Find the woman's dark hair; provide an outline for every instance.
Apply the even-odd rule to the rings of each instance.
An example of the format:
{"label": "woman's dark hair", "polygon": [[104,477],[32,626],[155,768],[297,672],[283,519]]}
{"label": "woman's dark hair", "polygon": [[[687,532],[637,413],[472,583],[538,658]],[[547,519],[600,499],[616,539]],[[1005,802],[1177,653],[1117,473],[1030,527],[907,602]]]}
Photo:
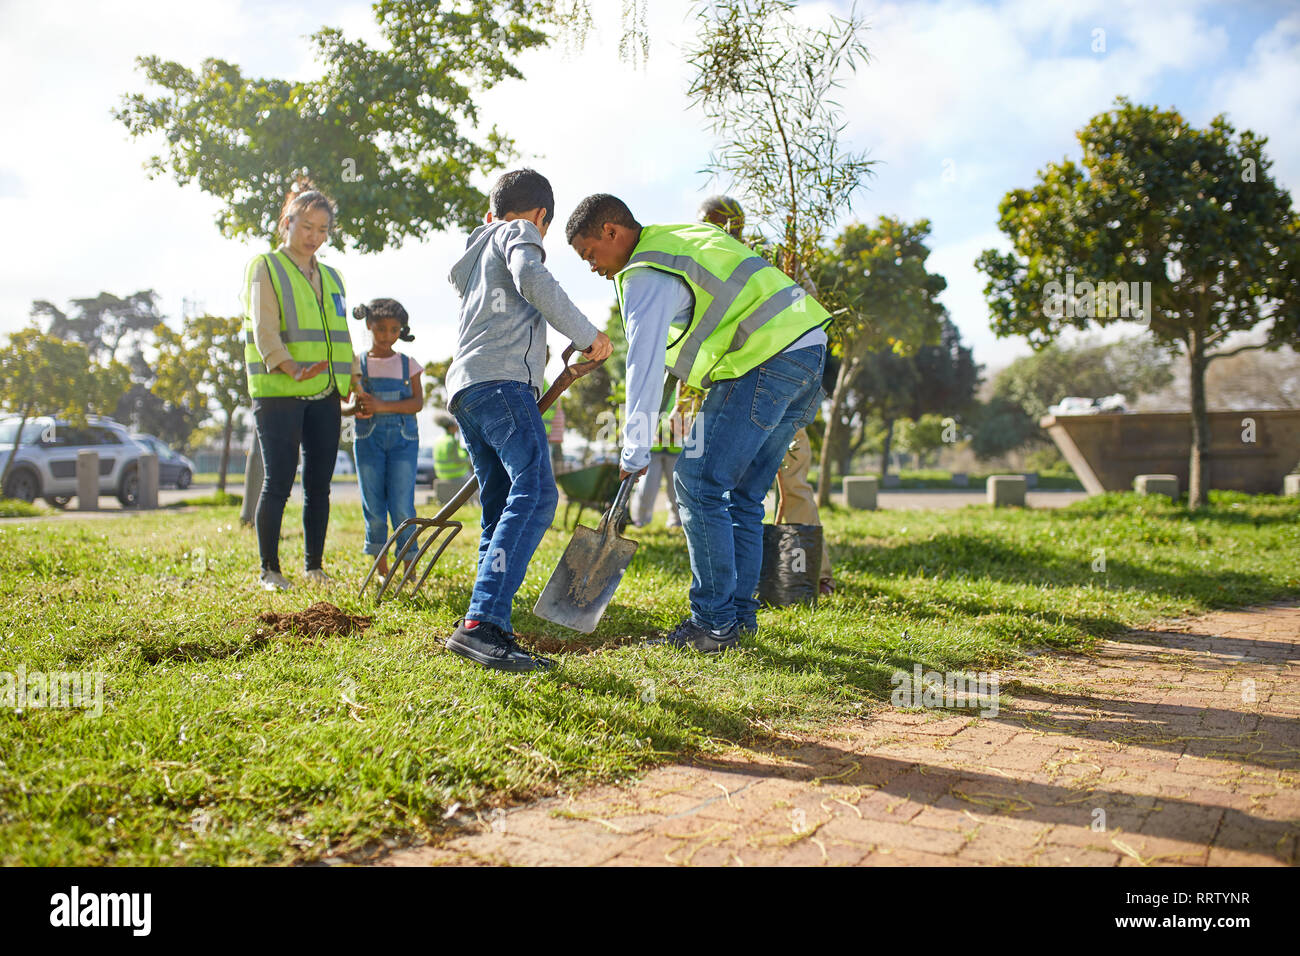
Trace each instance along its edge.
{"label": "woman's dark hair", "polygon": [[566,242],[572,244],[575,237],[580,234],[587,238],[593,238],[599,235],[604,224],[613,223],[632,229],[639,229],[640,225],[633,216],[626,204],[615,196],[608,194],[593,194],[583,199],[571,215],[566,226]]}
{"label": "woman's dark hair", "polygon": [[278,230],[282,238],[286,238],[294,220],[303,213],[313,208],[325,209],[329,218],[329,229],[333,229],[337,211],[333,200],[317,189],[309,178],[299,177],[286,195],[278,223]]}
{"label": "woman's dark hair", "polygon": [[368,325],[374,320],[388,318],[396,319],[401,325],[400,340],[407,342],[413,341],[414,337],[409,328],[409,319],[407,311],[397,300],[389,298],[377,298],[368,303],[355,306],[352,312],[354,319],[366,321]]}

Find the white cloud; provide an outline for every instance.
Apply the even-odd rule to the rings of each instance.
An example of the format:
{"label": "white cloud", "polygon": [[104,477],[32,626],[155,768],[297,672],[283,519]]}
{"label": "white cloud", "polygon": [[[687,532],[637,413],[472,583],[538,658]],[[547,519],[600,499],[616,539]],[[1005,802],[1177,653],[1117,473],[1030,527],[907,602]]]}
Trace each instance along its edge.
{"label": "white cloud", "polygon": [[1246,62],[1238,69],[1218,78],[1214,87],[1211,114],[1226,110],[1230,122],[1239,130],[1248,128],[1270,139],[1264,151],[1276,164],[1272,172],[1279,182],[1293,193],[1300,185],[1300,43],[1300,13],[1293,13],[1256,40]]}

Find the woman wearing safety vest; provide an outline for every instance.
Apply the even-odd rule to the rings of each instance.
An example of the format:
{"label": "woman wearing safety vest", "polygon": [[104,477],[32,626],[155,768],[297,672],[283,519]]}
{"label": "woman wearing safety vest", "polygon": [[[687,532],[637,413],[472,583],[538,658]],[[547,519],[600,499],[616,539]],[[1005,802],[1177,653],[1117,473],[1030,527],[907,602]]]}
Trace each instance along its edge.
{"label": "woman wearing safety vest", "polygon": [[351,374],[361,374],[348,333],[344,282],[336,270],[316,260],[315,252],[326,242],[335,220],[335,204],[307,181],[299,181],[286,197],[278,224],[282,243],[275,251],[255,257],[247,267],[245,281],[245,356],[248,385],[265,473],[255,517],[261,563],[260,583],[267,590],[287,590],[292,586],[281,572],[278,550],[283,511],[292,488],[300,452],[303,466],[303,523],[306,578],[318,586],[334,583],[321,566],[330,508],[330,487],[340,439],[341,403],[351,392]]}
{"label": "woman wearing safety vest", "polygon": [[761,566],[763,502],[796,431],[812,421],[820,407],[829,313],[798,284],[725,231],[704,223],[641,225],[620,199],[601,193],[582,200],[567,223],[566,240],[594,271],[614,281],[627,338],[627,414],[620,468],[622,478],[641,473],[647,466],[667,370],[680,381],[707,392],[673,476],[691,565],[690,615],[669,633],[652,641],[708,653],[724,652],[757,629],[757,588]]}

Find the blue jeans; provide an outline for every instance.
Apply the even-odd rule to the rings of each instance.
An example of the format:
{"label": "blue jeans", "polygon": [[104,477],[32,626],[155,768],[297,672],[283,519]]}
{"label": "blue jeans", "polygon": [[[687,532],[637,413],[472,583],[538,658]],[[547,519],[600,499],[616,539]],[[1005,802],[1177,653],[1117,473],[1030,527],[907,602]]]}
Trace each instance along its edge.
{"label": "blue jeans", "polygon": [[692,578],[690,593],[691,617],[698,625],[722,629],[737,621],[742,626],[755,626],[758,603],[755,599],[762,559],[763,500],[771,486],[796,431],[814,420],[824,394],[821,387],[825,348],[820,345],[776,355],[739,378],[711,386],[695,420],[687,449],[679,458],[674,474],[679,510],[688,546]]}
{"label": "blue jeans", "polygon": [[[363,437],[356,437],[354,450],[366,529],[363,552],[369,555],[380,555],[389,536],[388,523],[390,517],[394,530],[403,520],[416,516],[414,497],[418,451],[418,435],[413,416],[379,414],[374,416],[374,427]],[[395,554],[400,556],[416,529],[410,528],[397,540]],[[404,557],[414,558],[414,552]]]}
{"label": "blue jeans", "polygon": [[531,386],[518,381],[489,381],[458,391],[449,408],[458,420],[479,485],[483,512],[476,579],[466,619],[490,622],[510,633],[513,598],[523,581],[529,563],[555,513],[558,495],[548,452],[546,431]]}

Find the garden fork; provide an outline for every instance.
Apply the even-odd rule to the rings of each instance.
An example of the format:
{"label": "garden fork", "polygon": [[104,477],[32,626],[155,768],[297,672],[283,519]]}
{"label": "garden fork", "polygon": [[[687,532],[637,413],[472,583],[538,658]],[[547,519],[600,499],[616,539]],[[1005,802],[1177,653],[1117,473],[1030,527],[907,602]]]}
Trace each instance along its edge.
{"label": "garden fork", "polygon": [[[410,592],[411,597],[419,591],[436,562],[464,524],[451,518],[474,494],[478,488],[477,476],[472,475],[451,500],[447,502],[435,516],[428,518],[415,517],[404,520],[395,529],[381,552],[375,559],[358,592],[361,597],[378,569],[380,560],[409,527],[415,529],[399,556],[395,557],[386,576],[382,580],[375,598],[376,604],[382,600],[407,555],[414,554],[392,593],[398,595],[413,578],[430,548],[437,542],[438,547],[423,569]],[[596,368],[603,362],[592,360],[569,365],[569,359],[578,350],[571,343],[562,354],[565,369],[538,402],[538,412],[544,412],[576,381]]]}

